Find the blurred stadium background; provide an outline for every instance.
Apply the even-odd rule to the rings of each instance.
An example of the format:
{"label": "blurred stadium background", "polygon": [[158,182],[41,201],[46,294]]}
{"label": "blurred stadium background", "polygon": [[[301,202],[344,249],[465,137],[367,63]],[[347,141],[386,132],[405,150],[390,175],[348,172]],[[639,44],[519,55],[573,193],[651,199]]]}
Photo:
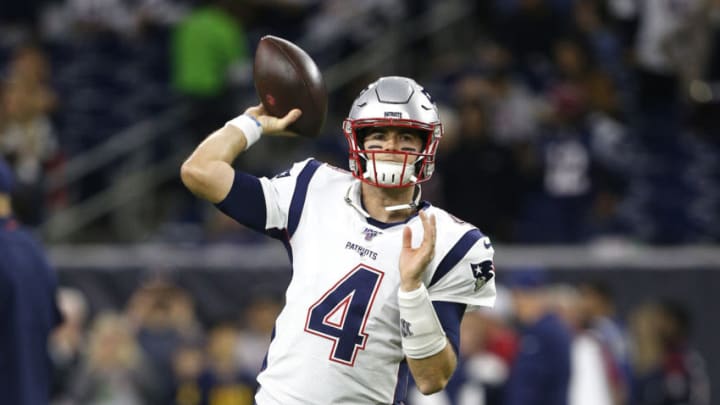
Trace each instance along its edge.
{"label": "blurred stadium background", "polygon": [[[599,318],[610,318],[625,336],[628,397],[626,404],[711,404],[708,395],[719,399],[720,363],[717,287],[720,277],[720,0],[379,0],[350,2],[338,0],[102,0],[28,0],[0,6],[0,152],[13,166],[20,185],[13,198],[17,216],[44,240],[62,283],[61,300],[68,321],[50,342],[57,374],[54,396],[56,404],[101,403],[96,388],[105,383],[110,396],[130,404],[194,404],[200,389],[223,386],[226,403],[244,403],[264,353],[272,323],[290,274],[284,248],[235,224],[185,191],[178,180],[179,164],[205,135],[255,102],[251,64],[256,42],[266,33],[288,38],[307,50],[323,71],[331,98],[324,134],[319,139],[263,139],[237,165],[258,175],[272,175],[309,155],[346,168],[346,147],[339,126],[357,92],[378,76],[396,74],[413,77],[428,89],[440,107],[447,134],[440,147],[437,174],[423,190],[429,200],[477,226],[495,241],[499,284],[524,271],[548,273],[557,309],[580,332]],[[502,289],[499,309],[483,316],[486,326],[471,334],[464,358],[498,358],[501,372],[477,379],[478,403],[501,404],[492,391],[501,387],[518,343],[509,291]],[[126,383],[113,385],[100,374],[87,372],[102,362]],[[679,385],[692,392],[692,400],[673,400],[666,387]],[[594,290],[606,299],[605,313],[588,310]],[[237,376],[227,381],[206,378],[208,374]],[[654,403],[644,391],[667,397]]]}

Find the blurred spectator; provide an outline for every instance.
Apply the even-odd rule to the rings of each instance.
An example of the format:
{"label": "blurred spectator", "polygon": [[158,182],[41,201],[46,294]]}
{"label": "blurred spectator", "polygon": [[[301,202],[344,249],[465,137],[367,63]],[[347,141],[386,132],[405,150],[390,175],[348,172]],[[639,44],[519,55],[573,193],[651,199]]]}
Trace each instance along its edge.
{"label": "blurred spectator", "polygon": [[318,6],[316,10],[307,21],[302,46],[319,57],[322,62],[336,61],[351,52],[377,39],[385,30],[376,28],[368,30],[369,26],[386,28],[402,21],[408,14],[408,5],[403,0],[370,0],[350,3],[340,0],[315,1]]}
{"label": "blurred spectator", "polygon": [[[593,68],[584,47],[576,39],[564,39],[556,43],[555,54],[558,69],[548,87],[547,98],[550,103],[544,126],[535,146],[536,157],[535,164],[542,173],[541,193],[528,200],[520,237],[528,241],[550,243],[578,243],[599,235],[618,233],[622,225],[616,218],[616,201],[622,191],[620,179],[622,154],[612,154],[622,148],[623,133],[619,124],[611,120],[605,111],[612,111],[612,92],[598,90],[605,84],[610,84],[605,75]],[[616,174],[609,170],[605,163],[615,166]],[[599,108],[597,115],[591,115],[591,108]]]}
{"label": "blurred spectator", "polygon": [[517,270],[508,275],[507,285],[511,289],[514,313],[520,325],[518,353],[511,365],[510,373],[505,395],[505,405],[568,405],[568,393],[571,369],[571,332],[559,316],[554,313],[553,304],[547,290],[548,281],[545,272],[539,269],[529,269],[527,270]]}
{"label": "blurred spectator", "polygon": [[158,384],[157,376],[142,351],[135,338],[130,324],[123,316],[109,312],[101,312],[95,319],[89,332],[87,349],[81,369],[74,381],[71,396],[71,403],[102,405],[119,404],[127,404],[148,405],[157,404],[160,399],[162,387]]}
{"label": "blurred spectator", "polygon": [[[271,34],[294,41],[302,37],[306,32],[306,20],[318,12],[320,5],[324,0],[249,0],[240,3],[244,9],[243,16],[248,25],[248,29],[260,35]],[[298,44],[313,55],[312,45],[304,44]],[[351,8],[355,5],[347,5]]]}
{"label": "blurred spectator", "polygon": [[177,23],[186,12],[187,1],[157,0],[66,0],[55,2],[46,6],[42,12],[41,28],[45,37],[54,40],[61,38],[74,38],[77,33],[81,36],[96,35],[107,35],[128,38],[135,38],[142,34],[144,29],[149,26],[162,26]]}
{"label": "blurred spectator", "polygon": [[203,403],[203,397],[199,383],[199,379],[205,366],[204,352],[198,344],[194,344],[188,343],[178,347],[173,356],[173,369],[174,381],[170,403],[174,405],[199,405]]}
{"label": "blurred spectator", "polygon": [[129,3],[123,0],[105,0],[99,1],[77,0],[66,0],[65,5],[72,22],[68,25],[79,31],[104,33],[107,32],[123,35],[134,35],[137,31],[138,25],[138,21]]}
{"label": "blurred spectator", "polygon": [[[631,180],[643,188],[636,196],[643,223],[643,238],[653,243],[680,243],[699,238],[695,229],[698,223],[688,216],[696,195],[702,200],[705,187],[699,187],[697,192],[680,174],[690,170],[695,157],[685,149],[688,143],[685,129],[686,99],[688,84],[682,82],[698,75],[702,68],[703,52],[707,45],[707,32],[701,40],[696,30],[702,31],[703,20],[710,15],[707,0],[667,1],[615,1],[611,2],[613,12],[618,18],[637,21],[637,32],[633,40],[634,72],[631,127],[637,138],[640,160],[634,164]],[[677,193],[687,194],[691,197],[684,200],[668,200],[660,197]]]}
{"label": "blurred spectator", "polygon": [[222,405],[226,404],[243,405],[253,405],[256,386],[254,375],[241,370],[235,359],[234,354],[239,333],[235,327],[225,324],[221,324],[210,329],[207,347],[208,367],[200,377],[199,382],[203,396],[203,405]]}
{"label": "blurred spectator", "polygon": [[173,360],[174,381],[173,396],[171,403],[177,405],[225,405],[230,404],[237,405],[252,404],[256,386],[254,379],[255,375],[242,370],[234,355],[238,339],[238,331],[233,325],[221,323],[215,326],[209,331],[207,343],[204,350],[195,342],[187,342],[177,348]]}
{"label": "blurred spectator", "polygon": [[579,302],[580,326],[588,331],[589,335],[599,344],[604,361],[603,366],[612,396],[613,404],[628,404],[630,383],[629,357],[626,334],[618,320],[615,307],[614,297],[609,285],[600,281],[595,282],[584,282],[579,285],[580,298]]}
{"label": "blurred spectator", "polygon": [[200,339],[202,330],[196,317],[192,297],[184,290],[168,282],[160,280],[153,280],[141,286],[130,299],[128,306],[128,313],[129,319],[134,325],[137,332],[137,342],[142,349],[147,361],[157,373],[158,379],[157,384],[161,385],[162,392],[170,392],[172,384],[172,365],[174,352],[185,342],[194,342]]}
{"label": "blurred spectator", "polygon": [[230,91],[229,83],[230,71],[248,60],[250,55],[244,29],[237,16],[239,5],[232,0],[207,0],[200,6],[190,12],[181,23],[176,26],[173,33],[172,48],[172,86],[191,103],[193,115],[188,133],[203,136],[209,135],[218,122],[223,122],[237,114],[233,96]]}
{"label": "blurred spectator", "polygon": [[[691,315],[685,305],[677,301],[664,299],[660,301],[660,334],[665,349],[664,368],[666,375],[666,382],[671,382],[674,386],[668,388],[668,394],[674,398],[679,403],[685,403],[705,405],[710,403],[709,392],[709,381],[705,367],[705,361],[695,349],[691,347],[690,338],[692,330],[692,322]],[[685,384],[678,384],[678,380],[683,381]]]}
{"label": "blurred spectator", "polygon": [[0,155],[4,156],[13,166],[17,176],[18,185],[15,204],[19,219],[29,225],[37,225],[43,220],[44,206],[44,195],[43,184],[45,164],[51,159],[57,148],[57,143],[49,114],[54,110],[57,102],[55,94],[49,85],[50,75],[48,62],[42,50],[34,46],[24,46],[16,50],[9,64],[7,76],[0,91],[1,100],[0,107]]}
{"label": "blurred spectator", "polygon": [[512,57],[507,49],[496,43],[488,42],[482,46],[480,58],[480,69],[486,74],[486,79],[481,83],[460,85],[458,91],[461,100],[480,98],[485,102],[488,108],[490,131],[496,141],[506,146],[530,141],[536,136],[539,129],[539,116],[543,104],[513,72]]}
{"label": "blurred spectator", "polygon": [[19,1],[5,2],[0,9],[0,46],[7,44],[15,44],[28,39],[33,36],[41,8],[46,4],[53,0],[30,0],[26,1]]}
{"label": "blurred spectator", "polygon": [[577,33],[587,45],[593,60],[597,61],[599,67],[616,81],[624,81],[626,77],[626,69],[623,58],[620,40],[607,24],[608,17],[604,2],[595,0],[575,0],[573,20]]}
{"label": "blurred spectator", "polygon": [[720,79],[720,22],[720,0],[705,0],[703,5],[695,16],[688,21],[686,25],[680,28],[680,33],[672,42],[672,47],[683,49],[683,45],[690,48],[693,52],[675,53],[674,58],[679,59],[686,58],[690,60],[680,60],[683,71],[683,78],[688,90],[693,109],[693,120],[696,126],[700,127],[705,136],[710,140],[717,143],[718,139],[711,135],[720,132],[720,122],[715,118],[720,110],[720,95],[715,87]]}
{"label": "blurred spectator", "polygon": [[571,359],[571,373],[569,386],[568,403],[572,405],[621,405],[614,401],[611,379],[606,363],[607,356],[603,347],[583,323],[580,307],[580,296],[574,287],[567,285],[556,285],[551,288],[550,294],[553,305],[558,313],[574,333],[572,338]]}
{"label": "blurred spectator", "polygon": [[244,327],[238,331],[238,339],[235,351],[234,356],[242,370],[251,375],[257,375],[263,367],[265,358],[275,326],[275,321],[279,314],[282,308],[282,304],[280,300],[268,294],[255,296],[244,310]]}
{"label": "blurred spectator", "polygon": [[710,405],[709,382],[702,357],[689,347],[690,323],[690,316],[685,307],[673,301],[662,301],[643,305],[634,311],[631,317],[631,323],[633,338],[633,369],[634,377],[631,403],[635,405]]}
{"label": "blurred spectator", "polygon": [[[703,3],[707,0],[663,1],[642,1],[614,0],[611,4],[614,15],[623,20],[637,20],[637,29],[633,44],[633,52],[636,71],[635,77],[634,106],[636,131],[651,159],[656,160],[656,164],[670,170],[676,169],[664,164],[672,161],[677,150],[682,123],[682,112],[681,73],[683,65],[690,65],[698,60],[687,60],[683,55],[687,50],[698,46],[678,37],[683,27],[693,24],[695,16],[703,13]],[[667,212],[674,208],[660,204],[650,208]],[[659,185],[660,193],[668,192],[675,182],[671,182],[666,186]]]}
{"label": "blurred spectator", "polygon": [[3,325],[0,329],[0,400],[6,404],[44,405],[49,402],[52,373],[48,351],[48,338],[51,332],[62,320],[56,301],[57,282],[55,272],[51,268],[41,247],[27,231],[21,228],[12,216],[10,197],[14,182],[12,173],[8,165],[0,157],[0,315]]}
{"label": "blurred spectator", "polygon": [[[179,97],[179,101],[189,106],[189,113],[179,130],[183,135],[166,137],[166,149],[173,151],[188,149],[215,130],[218,122],[224,122],[238,114],[237,108],[238,100],[242,95],[241,87],[250,83],[251,65],[249,61],[252,55],[241,17],[248,7],[248,3],[231,0],[202,0],[172,30],[170,48],[170,80],[172,88]],[[175,217],[168,220],[184,223],[204,222],[206,214],[203,206],[189,196],[177,180],[163,186],[162,193],[174,201]]]}
{"label": "blurred spectator", "polygon": [[629,322],[631,337],[630,343],[633,379],[632,394],[632,404],[642,404],[642,397],[646,395],[644,386],[653,386],[653,401],[648,403],[663,403],[662,392],[662,378],[661,367],[663,351],[661,339],[659,335],[659,325],[660,321],[658,308],[651,304],[645,304],[634,309],[629,316]]}
{"label": "blurred spectator", "polygon": [[587,142],[587,130],[581,124],[577,115],[582,107],[580,96],[575,89],[568,87],[556,90],[553,121],[546,127],[541,136],[537,139],[535,164],[542,175],[540,193],[528,201],[525,214],[525,218],[519,239],[527,241],[549,243],[574,243],[585,241],[588,236],[587,222],[591,204],[592,188],[592,159]]}
{"label": "blurred spectator", "polygon": [[[708,115],[715,117],[712,111],[717,111],[720,101],[720,96],[716,90],[712,90],[712,86],[720,77],[720,12],[720,0],[699,0],[700,3],[678,28],[674,35],[669,37],[667,43],[668,53],[674,64],[678,66],[683,96],[691,102],[690,106],[695,119]],[[710,118],[704,126],[712,128],[712,133],[716,133],[718,129],[718,120]]]}
{"label": "blurred spectator", "polygon": [[[458,107],[459,125],[450,150],[446,150],[442,153],[438,167],[442,176],[442,185],[447,209],[453,212],[460,218],[473,224],[500,241],[512,241],[515,218],[522,192],[517,164],[511,151],[494,140],[491,133],[485,104],[479,99],[469,98],[461,99]],[[482,85],[483,81],[479,78],[467,78],[459,83],[460,91],[469,86]],[[490,195],[487,190],[493,190]]]}
{"label": "blurred spectator", "polygon": [[86,324],[89,310],[87,301],[82,291],[69,287],[61,287],[58,292],[58,303],[64,322],[55,330],[51,336],[49,348],[54,371],[53,390],[53,404],[61,404],[71,400],[65,397],[71,391],[71,382],[76,376],[80,369],[83,352],[86,346]]}
{"label": "blurred spectator", "polygon": [[[568,22],[552,10],[552,6],[545,0],[519,0],[517,9],[512,12],[505,18],[500,20],[500,24],[494,31],[503,45],[509,49],[517,66],[531,85],[534,90],[542,90],[551,65],[553,48],[554,43],[568,31]],[[513,29],[505,29],[510,26]]]}
{"label": "blurred spectator", "polygon": [[549,309],[561,319],[567,327],[570,332],[574,334],[581,330],[581,318],[579,305],[580,299],[577,289],[571,285],[559,283],[555,283],[546,288],[547,299]]}
{"label": "blurred spectator", "polygon": [[634,44],[635,58],[638,69],[638,106],[642,109],[671,105],[678,101],[679,77],[683,65],[687,65],[689,61],[680,55],[700,44],[684,40],[681,47],[675,46],[682,29],[692,24],[696,16],[707,15],[704,5],[706,0],[662,1],[622,1],[614,0],[611,8],[617,17],[625,20],[635,19],[639,22]]}
{"label": "blurred spectator", "polygon": [[[627,118],[622,109],[616,83],[603,71],[587,67],[587,73],[578,81],[577,85],[584,95],[587,105],[587,114],[584,119],[584,124],[587,128],[587,147],[592,157],[591,176],[593,193],[588,222],[588,233],[591,238],[614,237],[629,234],[628,226],[619,217],[619,206],[626,193],[627,185],[627,173],[630,169],[634,151],[626,122]],[[585,63],[592,65],[596,59],[588,55]],[[577,47],[576,51],[583,55],[582,47]]]}

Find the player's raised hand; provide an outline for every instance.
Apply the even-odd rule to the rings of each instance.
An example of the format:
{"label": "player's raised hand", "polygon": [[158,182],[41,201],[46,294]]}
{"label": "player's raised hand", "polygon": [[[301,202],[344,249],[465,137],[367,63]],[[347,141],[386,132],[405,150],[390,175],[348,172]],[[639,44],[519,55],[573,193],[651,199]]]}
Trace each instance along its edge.
{"label": "player's raised hand", "polygon": [[423,210],[419,210],[419,216],[422,222],[424,234],[421,244],[416,248],[412,248],[412,231],[410,227],[406,226],[403,231],[403,239],[402,250],[400,255],[399,266],[401,281],[401,289],[404,291],[411,291],[419,288],[427,266],[434,257],[436,237],[436,219],[434,215],[428,215]]}
{"label": "player's raised hand", "polygon": [[262,103],[247,109],[244,113],[253,117],[259,121],[263,129],[263,134],[278,134],[289,135],[293,133],[285,131],[287,127],[298,119],[302,113],[300,109],[295,108],[288,112],[285,116],[280,118],[270,115],[263,106]]}

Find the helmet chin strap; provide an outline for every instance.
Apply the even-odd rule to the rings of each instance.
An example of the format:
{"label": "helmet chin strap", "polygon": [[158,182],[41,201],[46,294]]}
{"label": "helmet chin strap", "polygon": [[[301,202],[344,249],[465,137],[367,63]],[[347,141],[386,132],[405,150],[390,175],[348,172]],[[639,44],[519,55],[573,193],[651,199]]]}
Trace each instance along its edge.
{"label": "helmet chin strap", "polygon": [[417,209],[421,198],[421,187],[416,184],[415,187],[412,200],[410,203],[390,206],[385,207],[385,210],[393,212],[393,211],[397,211],[407,209]]}
{"label": "helmet chin strap", "polygon": [[[421,197],[421,188],[419,185],[415,185],[415,187],[412,201],[410,203],[390,206],[385,207],[385,210],[392,212],[407,209],[418,209]],[[346,203],[352,207],[359,213],[367,218],[371,217],[369,213],[359,204],[355,202],[351,196],[356,190],[360,186],[361,182],[357,181],[350,185],[347,190],[344,200]]]}

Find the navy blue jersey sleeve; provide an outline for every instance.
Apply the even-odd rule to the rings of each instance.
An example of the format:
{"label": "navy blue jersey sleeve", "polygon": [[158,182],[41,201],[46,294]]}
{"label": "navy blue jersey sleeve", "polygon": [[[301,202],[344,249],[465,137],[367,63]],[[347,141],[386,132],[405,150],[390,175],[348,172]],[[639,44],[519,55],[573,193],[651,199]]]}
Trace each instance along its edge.
{"label": "navy blue jersey sleeve", "polygon": [[216,204],[216,207],[224,213],[238,222],[250,228],[260,232],[265,232],[266,226],[267,212],[265,198],[260,180],[256,177],[240,171],[236,171],[232,187],[224,200]]}
{"label": "navy blue jersey sleeve", "polygon": [[466,305],[464,304],[453,302],[433,301],[433,305],[443,328],[457,356],[459,349],[460,327],[463,315],[466,309]]}

